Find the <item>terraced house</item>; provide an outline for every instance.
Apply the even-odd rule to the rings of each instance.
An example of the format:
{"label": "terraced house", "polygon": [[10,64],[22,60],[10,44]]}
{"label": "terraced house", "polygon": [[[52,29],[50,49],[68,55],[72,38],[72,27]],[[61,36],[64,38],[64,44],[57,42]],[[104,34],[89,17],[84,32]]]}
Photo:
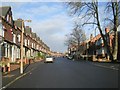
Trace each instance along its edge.
{"label": "terraced house", "polygon": [[[81,50],[79,54],[82,55],[82,54],[88,56],[86,57],[90,57],[90,59],[88,60],[97,61],[96,59],[98,59],[99,62],[99,60],[102,61],[109,61],[109,57],[106,49],[104,45],[103,40],[100,34],[99,34],[94,37],[93,37],[92,33],[89,40],[86,40],[86,42],[80,43],[80,48],[83,48],[79,50]],[[108,28],[105,28],[105,32],[106,32],[104,36],[106,37],[107,42],[108,42],[111,49],[113,48],[114,42],[114,35],[113,31]],[[117,60],[120,61],[120,24],[118,27],[118,49]],[[68,47],[68,51],[71,56],[73,56],[76,51],[77,50],[75,46],[70,46],[72,47]],[[108,35],[108,37],[105,36]]]}
{"label": "terraced house", "polygon": [[28,26],[26,26],[23,24],[22,23],[22,19],[13,20],[12,11],[10,6],[3,6],[5,7],[0,7],[0,42],[1,50],[0,48],[1,53],[0,54],[1,54],[0,58],[3,60],[5,60],[6,57],[10,62],[17,62],[17,60],[19,60],[21,56],[20,57],[21,49],[20,50],[21,40],[22,26],[22,24],[24,29],[23,38],[23,57],[28,59],[32,57],[36,58],[38,55],[38,53],[40,53],[44,55],[50,54],[51,53],[50,48],[39,38],[41,37],[38,37],[36,33],[32,32],[32,28]]}
{"label": "terraced house", "polygon": [[[0,17],[1,23],[1,28],[2,32],[3,36],[2,34],[3,38],[3,41],[1,47],[2,52],[1,50],[2,54],[1,52],[3,58],[3,56],[6,57],[11,57],[11,59],[13,58],[13,53],[12,50],[14,45],[15,47],[15,44],[13,40],[14,33],[15,31],[14,22],[12,16],[12,12],[10,7],[0,7],[0,12],[2,12]],[[12,61],[14,60],[12,60],[10,60]]]}

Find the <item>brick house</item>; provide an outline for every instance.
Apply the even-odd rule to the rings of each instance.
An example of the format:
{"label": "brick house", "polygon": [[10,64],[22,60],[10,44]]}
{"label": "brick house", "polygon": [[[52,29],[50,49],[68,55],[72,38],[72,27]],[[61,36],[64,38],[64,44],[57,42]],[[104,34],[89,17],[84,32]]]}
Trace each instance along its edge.
{"label": "brick house", "polygon": [[31,35],[32,31],[31,27],[27,26],[25,28],[25,33],[27,37],[26,36],[27,42],[27,46],[26,55],[28,58],[31,57],[31,49],[32,45],[31,41],[32,43],[32,39]]}
{"label": "brick house", "polygon": [[[18,29],[17,33],[18,34],[17,36],[19,41],[17,41],[21,43],[21,40],[19,40],[19,39],[21,39],[21,33],[22,33],[22,19],[17,19],[17,20],[16,19],[14,24]],[[25,45],[26,36],[25,33],[23,33],[23,57],[25,57],[25,49],[26,49],[26,46]],[[23,25],[25,31],[25,25]],[[23,31],[23,32],[25,32]],[[20,45],[20,44],[19,45]],[[19,53],[20,54],[20,53]]]}
{"label": "brick house", "polygon": [[[108,56],[106,48],[105,48],[103,40],[100,34],[98,34],[98,35],[94,37],[90,37],[90,41],[88,42],[88,46],[87,53],[85,54],[92,55],[96,55],[97,57],[104,58],[108,58],[105,56]],[[114,33],[112,31],[111,32],[109,28],[105,28],[105,35],[104,35],[106,39],[109,44],[110,48],[112,49],[112,48],[114,44],[113,37],[114,39]],[[120,39],[119,36],[120,38],[119,34],[120,36],[119,32],[119,28],[118,31],[118,60],[120,57],[119,58],[120,54],[119,50],[120,52],[120,48],[119,45],[120,47],[119,43]],[[107,36],[108,34],[108,38]]]}
{"label": "brick house", "polygon": [[36,33],[33,33],[32,31],[32,40],[31,44],[32,42],[32,47],[31,54],[33,57],[36,56]]}
{"label": "brick house", "polygon": [[5,6],[7,7],[0,7],[0,10],[2,13],[0,17],[0,18],[2,25],[1,24],[2,27],[1,28],[3,32],[3,44],[1,46],[1,50],[2,54],[1,52],[2,55],[0,56],[10,58],[13,60],[10,61],[14,61],[12,58],[13,58],[13,54],[12,49],[13,49],[13,45],[15,45],[13,40],[15,40],[13,38],[15,30],[14,23],[12,16],[12,14],[11,7],[9,6]]}
{"label": "brick house", "polygon": [[99,34],[94,37],[93,36],[91,33],[90,39],[87,43],[87,47],[86,45],[87,49],[87,54],[90,55],[95,55],[96,53],[96,48],[97,50],[96,43],[100,40],[101,36],[100,34]]}
{"label": "brick house", "polygon": [[[0,41],[1,39],[0,44],[0,57],[5,57],[10,58],[11,63],[12,62],[16,62],[17,57],[19,60],[21,56],[20,57],[20,53],[21,37],[22,21],[21,19],[13,20],[11,8],[10,6],[6,6],[4,7],[0,7],[0,12],[2,12],[0,16]],[[30,56],[36,57],[38,52],[42,52],[43,53],[49,51],[49,47],[41,40],[40,39],[37,35],[37,34],[32,32],[32,29],[28,26],[24,27],[26,26],[24,24],[23,42],[23,48],[24,48],[23,52],[23,56],[26,57],[32,57]]]}

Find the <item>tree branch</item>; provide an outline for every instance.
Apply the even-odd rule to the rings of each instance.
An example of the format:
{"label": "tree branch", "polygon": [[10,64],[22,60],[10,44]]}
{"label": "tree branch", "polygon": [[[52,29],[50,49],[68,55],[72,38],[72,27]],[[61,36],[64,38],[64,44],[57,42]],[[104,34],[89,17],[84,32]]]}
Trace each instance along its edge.
{"label": "tree branch", "polygon": [[83,23],[82,26],[83,26],[87,24],[91,24],[98,25],[97,23],[93,22],[86,22],[88,23]]}
{"label": "tree branch", "polygon": [[105,20],[110,21],[114,24],[114,21],[109,18],[105,18]]}

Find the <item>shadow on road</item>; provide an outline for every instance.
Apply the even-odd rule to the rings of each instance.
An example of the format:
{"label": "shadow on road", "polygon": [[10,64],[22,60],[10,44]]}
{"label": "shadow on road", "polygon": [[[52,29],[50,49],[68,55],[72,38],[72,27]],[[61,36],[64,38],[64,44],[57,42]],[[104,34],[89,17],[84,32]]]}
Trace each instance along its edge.
{"label": "shadow on road", "polygon": [[23,72],[27,71],[26,70],[30,65],[29,63],[24,69]]}

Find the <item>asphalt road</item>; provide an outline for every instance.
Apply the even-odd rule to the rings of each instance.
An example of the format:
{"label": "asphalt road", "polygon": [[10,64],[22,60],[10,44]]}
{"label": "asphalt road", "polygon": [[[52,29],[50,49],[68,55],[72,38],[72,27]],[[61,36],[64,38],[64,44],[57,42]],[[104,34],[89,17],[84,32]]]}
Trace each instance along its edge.
{"label": "asphalt road", "polygon": [[49,63],[39,62],[36,68],[28,74],[15,82],[8,87],[9,88],[117,88],[118,86],[118,70],[110,69],[111,68],[106,68],[94,65],[87,61],[75,61],[69,60],[65,58],[56,58],[54,63]]}

